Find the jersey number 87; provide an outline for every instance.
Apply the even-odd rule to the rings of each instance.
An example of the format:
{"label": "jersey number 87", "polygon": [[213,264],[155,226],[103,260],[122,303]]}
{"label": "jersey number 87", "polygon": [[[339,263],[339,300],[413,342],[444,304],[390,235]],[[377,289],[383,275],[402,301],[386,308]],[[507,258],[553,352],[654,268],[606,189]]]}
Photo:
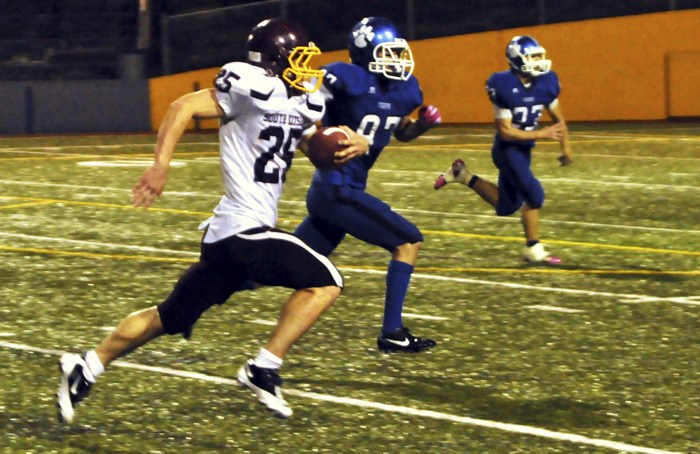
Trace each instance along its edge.
{"label": "jersey number 87", "polygon": [[[357,133],[365,137],[371,146],[374,141],[374,137],[382,122],[382,120],[380,116],[372,114],[368,114],[363,117],[357,129]],[[397,116],[388,116],[384,125],[384,129],[389,131],[390,134],[399,123],[402,117]]]}

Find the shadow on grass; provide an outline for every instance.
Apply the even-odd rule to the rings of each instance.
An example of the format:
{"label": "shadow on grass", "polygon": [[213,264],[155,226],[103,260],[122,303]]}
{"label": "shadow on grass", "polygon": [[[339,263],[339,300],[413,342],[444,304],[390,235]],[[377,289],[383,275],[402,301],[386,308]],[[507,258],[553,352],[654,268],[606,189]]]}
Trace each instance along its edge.
{"label": "shadow on grass", "polygon": [[[606,416],[606,407],[600,403],[582,402],[559,396],[553,396],[540,399],[513,399],[493,394],[494,389],[455,384],[447,379],[436,378],[427,382],[423,376],[419,381],[404,380],[399,384],[382,384],[353,381],[335,382],[302,380],[306,385],[312,384],[311,389],[318,389],[336,395],[349,397],[358,395],[358,391],[367,390],[369,395],[375,396],[369,400],[421,409],[448,412],[453,411],[457,404],[461,410],[458,415],[509,423],[535,426],[557,430],[565,428],[584,428],[607,427],[620,425],[619,419]],[[441,410],[446,403],[448,408]],[[423,402],[417,406],[415,402]],[[343,388],[349,390],[347,394]]]}
{"label": "shadow on grass", "polygon": [[629,281],[638,282],[642,278],[647,282],[670,283],[677,283],[692,279],[697,279],[697,276],[691,276],[685,277],[681,275],[663,274],[663,272],[667,270],[643,268],[638,268],[639,273],[632,272],[620,273],[610,272],[612,273],[599,273],[594,276],[601,279],[610,279],[620,281]]}

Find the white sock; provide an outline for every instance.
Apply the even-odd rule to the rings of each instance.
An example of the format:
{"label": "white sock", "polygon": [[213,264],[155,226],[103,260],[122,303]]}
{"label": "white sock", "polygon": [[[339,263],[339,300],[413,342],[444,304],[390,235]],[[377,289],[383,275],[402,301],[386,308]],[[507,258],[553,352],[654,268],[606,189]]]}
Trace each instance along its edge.
{"label": "white sock", "polygon": [[87,366],[83,373],[85,378],[94,383],[99,376],[105,371],[105,369],[98,356],[94,350],[89,350],[85,355],[85,359]]}
{"label": "white sock", "polygon": [[281,368],[283,361],[281,358],[279,358],[264,348],[261,348],[260,351],[254,361],[255,366],[263,368],[274,369],[276,370]]}

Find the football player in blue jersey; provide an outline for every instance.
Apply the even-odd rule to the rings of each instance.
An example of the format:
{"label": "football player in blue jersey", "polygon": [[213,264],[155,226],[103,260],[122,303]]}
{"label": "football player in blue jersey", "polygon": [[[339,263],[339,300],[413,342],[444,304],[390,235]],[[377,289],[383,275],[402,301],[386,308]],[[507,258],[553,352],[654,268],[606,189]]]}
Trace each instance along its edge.
{"label": "football player in blue jersey", "polygon": [[[355,157],[338,169],[316,170],[306,200],[309,214],[294,233],[316,250],[325,255],[331,254],[347,234],[388,251],[391,255],[386,276],[386,289],[383,321],[377,344],[381,352],[419,352],[432,348],[436,343],[432,340],[413,336],[402,322],[403,305],[411,277],[423,240],[420,230],[412,223],[399,214],[388,204],[366,191],[368,173],[393,135],[399,142],[412,140],[441,122],[440,112],[433,106],[423,104],[423,95],[418,80],[413,76],[414,62],[410,46],[390,20],[380,17],[366,17],[359,22],[350,30],[348,47],[352,63],[336,62],[326,65],[321,92],[325,95],[327,108],[322,121],[324,126],[346,125],[366,139],[365,154]],[[418,118],[410,118],[411,113],[418,108]]]}
{"label": "football player in blue jersey", "polygon": [[[443,188],[446,184],[456,182],[466,185],[494,207],[498,216],[508,216],[520,209],[526,242],[524,261],[532,263],[560,264],[561,259],[548,253],[540,241],[539,222],[545,195],[542,185],[534,175],[531,168],[532,151],[537,139],[550,139],[560,142],[561,155],[557,158],[561,165],[568,165],[573,161],[568,131],[559,100],[560,85],[556,73],[551,70],[551,61],[546,58],[546,50],[531,36],[515,36],[505,50],[510,69],[492,74],[486,82],[486,91],[493,105],[497,130],[492,149],[492,159],[499,171],[498,186],[470,172],[461,159],[455,160],[447,171],[439,176],[435,182],[435,189]],[[538,121],[545,108],[555,123],[537,130]]]}

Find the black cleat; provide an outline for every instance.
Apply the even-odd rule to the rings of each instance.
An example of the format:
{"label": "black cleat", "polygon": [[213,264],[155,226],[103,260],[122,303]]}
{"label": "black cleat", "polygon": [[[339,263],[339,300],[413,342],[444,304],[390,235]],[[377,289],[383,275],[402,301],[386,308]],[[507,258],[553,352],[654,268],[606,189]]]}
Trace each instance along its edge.
{"label": "black cleat", "polygon": [[253,360],[248,360],[245,365],[240,368],[238,372],[238,380],[242,385],[246,386],[256,394],[260,402],[266,405],[266,407],[274,412],[280,417],[287,418],[293,414],[292,410],[284,399],[281,391],[282,381],[276,369],[263,368],[256,366]]}
{"label": "black cleat", "polygon": [[60,381],[59,389],[56,394],[59,421],[63,423],[70,423],[73,419],[76,405],[89,395],[92,384],[83,376],[83,368],[87,367],[84,358],[76,354],[64,354],[59,361]]}
{"label": "black cleat", "polygon": [[401,327],[394,330],[390,333],[385,335],[381,330],[377,341],[377,345],[380,352],[387,353],[401,352],[412,353],[418,353],[430,349],[436,345],[435,341],[431,339],[424,339],[411,335],[408,328]]}

